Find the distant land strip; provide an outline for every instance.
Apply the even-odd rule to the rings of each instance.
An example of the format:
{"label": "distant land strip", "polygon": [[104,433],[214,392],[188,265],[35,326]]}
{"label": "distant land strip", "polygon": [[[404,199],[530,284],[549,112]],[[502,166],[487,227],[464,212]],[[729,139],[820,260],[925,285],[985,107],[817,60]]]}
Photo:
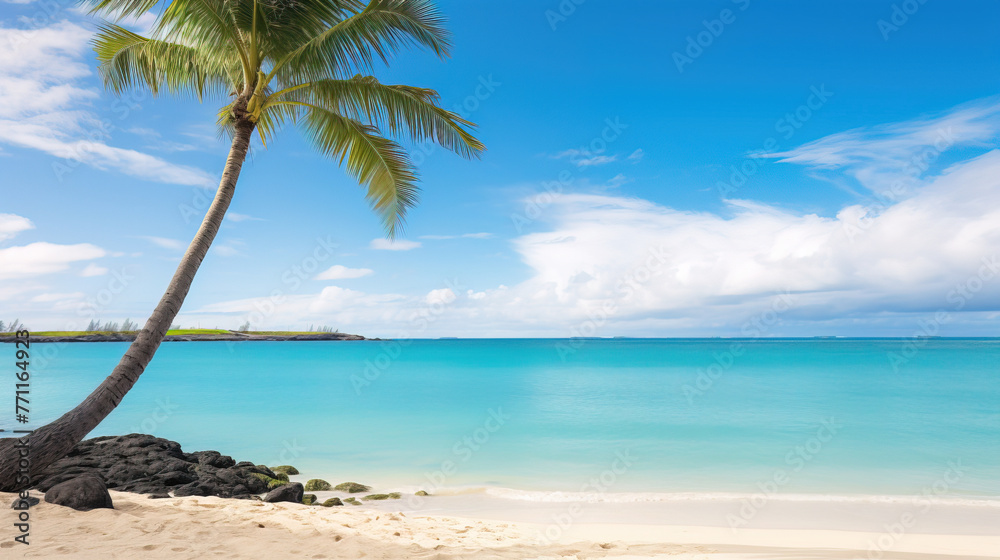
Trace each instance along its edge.
{"label": "distant land strip", "polygon": [[[335,332],[310,332],[276,331],[245,332],[211,329],[185,329],[168,331],[164,341],[303,341],[345,341],[366,340],[364,336]],[[137,332],[52,331],[31,332],[30,341],[36,343],[59,342],[130,342],[136,338]],[[0,333],[0,342],[13,343],[16,339],[14,333]]]}

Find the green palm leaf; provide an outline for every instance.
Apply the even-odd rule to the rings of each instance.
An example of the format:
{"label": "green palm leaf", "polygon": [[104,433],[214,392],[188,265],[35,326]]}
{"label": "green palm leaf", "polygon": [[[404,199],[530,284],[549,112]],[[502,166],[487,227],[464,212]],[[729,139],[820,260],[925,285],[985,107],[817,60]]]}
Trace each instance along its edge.
{"label": "green palm leaf", "polygon": [[200,101],[206,92],[220,92],[225,90],[232,81],[239,66],[227,65],[225,59],[201,52],[194,48],[165,41],[149,39],[114,24],[104,24],[92,40],[99,64],[98,70],[106,87],[119,94],[123,91],[145,87],[155,95],[165,86],[172,93],[187,92],[196,95]]}
{"label": "green palm leaf", "polygon": [[407,209],[416,204],[418,193],[416,172],[401,146],[394,142],[380,136],[374,127],[317,106],[304,104],[305,114],[303,118],[305,130],[319,150],[346,167],[347,171],[368,188],[366,197],[383,222],[388,237],[393,238],[401,228]]}
{"label": "green palm leaf", "polygon": [[439,94],[433,90],[402,85],[384,85],[372,76],[356,76],[348,80],[320,80],[282,96],[289,99],[295,99],[336,109],[340,113],[370,123],[394,136],[407,135],[415,141],[431,140],[466,158],[478,157],[486,147],[470,133],[467,127],[474,127],[473,123],[439,106]]}
{"label": "green palm leaf", "polygon": [[444,20],[429,0],[372,0],[365,9],[309,39],[277,62],[275,70],[287,81],[306,81],[349,76],[357,69],[366,70],[371,68],[375,55],[387,65],[391,56],[402,47],[415,44],[428,48],[441,57],[446,56],[450,47],[448,32],[444,29]]}
{"label": "green palm leaf", "polygon": [[[403,148],[393,138],[434,142],[466,158],[478,157],[486,148],[472,133],[475,124],[441,107],[438,94],[432,89],[380,83],[375,77],[357,74],[379,60],[388,63],[400,48],[417,45],[445,58],[450,47],[444,19],[430,0],[233,0],[169,0],[149,37],[143,37],[115,24],[103,24],[93,41],[104,85],[116,93],[137,88],[221,99],[218,121],[221,134],[255,129],[265,147],[285,124],[302,125],[320,151],[336,160],[367,189],[367,197],[392,237],[400,230],[406,213],[417,201],[416,173]],[[84,0],[93,10],[114,18],[140,15],[156,4],[147,0]]]}

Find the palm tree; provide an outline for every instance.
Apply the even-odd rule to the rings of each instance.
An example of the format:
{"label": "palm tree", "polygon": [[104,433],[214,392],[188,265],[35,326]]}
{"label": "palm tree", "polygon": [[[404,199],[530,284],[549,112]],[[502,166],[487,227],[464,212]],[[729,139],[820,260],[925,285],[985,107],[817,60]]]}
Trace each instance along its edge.
{"label": "palm tree", "polygon": [[[104,85],[116,94],[133,89],[194,94],[199,99],[218,96],[225,104],[219,112],[218,125],[233,139],[216,196],[157,307],[111,374],[80,405],[29,435],[30,473],[34,475],[61,458],[114,409],[148,365],[180,307],[228,209],[255,130],[264,146],[285,123],[300,125],[321,152],[336,160],[367,189],[366,196],[391,238],[397,235],[407,209],[417,203],[416,171],[401,146],[387,136],[433,141],[467,158],[477,157],[486,148],[468,131],[476,125],[441,107],[436,91],[412,86],[383,84],[368,74],[376,61],[386,63],[402,47],[421,46],[444,58],[451,47],[443,19],[431,0],[199,0],[173,0],[163,9],[148,39],[111,22],[102,25],[93,41]],[[20,457],[13,438],[0,439],[0,490],[16,490],[26,486],[18,474]],[[153,8],[159,0],[88,0],[93,12],[118,18],[135,17]]]}

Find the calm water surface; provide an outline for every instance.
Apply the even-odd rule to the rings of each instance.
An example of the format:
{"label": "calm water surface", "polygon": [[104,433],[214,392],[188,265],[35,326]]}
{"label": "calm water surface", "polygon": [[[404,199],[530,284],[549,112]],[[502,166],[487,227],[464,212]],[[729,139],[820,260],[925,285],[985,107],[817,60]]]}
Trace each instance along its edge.
{"label": "calm water surface", "polygon": [[[290,463],[324,478],[414,485],[493,486],[531,490],[578,490],[603,478],[613,492],[753,492],[777,478],[784,493],[918,494],[948,474],[947,495],[1000,497],[1000,341],[992,339],[933,339],[901,363],[905,341],[888,339],[696,340],[599,340],[442,340],[339,342],[166,343],[125,401],[92,435],[146,432],[181,442],[186,450],[217,449],[235,458],[273,465]],[[36,345],[49,359],[36,363],[32,400],[34,419],[49,421],[80,401],[109,373],[127,347],[118,343]]]}

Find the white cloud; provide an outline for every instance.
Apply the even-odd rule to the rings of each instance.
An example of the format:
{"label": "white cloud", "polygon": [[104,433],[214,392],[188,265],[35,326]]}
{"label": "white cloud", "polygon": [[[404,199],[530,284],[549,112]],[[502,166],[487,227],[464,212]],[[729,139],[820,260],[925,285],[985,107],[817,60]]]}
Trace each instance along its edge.
{"label": "white cloud", "polygon": [[618,174],[609,180],[606,186],[609,188],[617,188],[631,181],[623,174]]}
{"label": "white cloud", "polygon": [[365,268],[360,268],[356,269],[350,268],[340,265],[335,265],[318,274],[314,279],[319,280],[329,280],[354,279],[364,277],[373,274],[373,270]]}
{"label": "white cloud", "polygon": [[645,154],[643,149],[637,149],[626,158],[633,163],[639,163],[644,157]]}
{"label": "white cloud", "polygon": [[[938,311],[945,310],[952,319],[940,327],[943,334],[989,333],[1000,314],[1000,150],[987,148],[943,169],[920,171],[910,188],[891,201],[848,205],[823,213],[804,212],[748,200],[731,200],[718,212],[680,210],[633,197],[565,193],[553,198],[537,221],[541,231],[516,238],[512,246],[530,270],[529,278],[509,288],[451,285],[420,295],[373,294],[330,286],[321,293],[296,296],[265,319],[278,327],[320,322],[369,336],[478,336],[745,335],[746,321],[771,309],[778,293],[792,302],[767,335],[870,334],[909,336]],[[836,144],[838,134],[782,156],[811,166],[827,160],[830,169],[864,177],[872,191],[881,190],[878,169],[887,171],[881,180],[897,180],[890,167],[927,146],[929,129],[918,121],[879,128],[879,135],[856,130],[849,144]],[[998,121],[991,135],[957,117],[949,122],[966,122],[954,145],[972,146],[1000,130]],[[228,308],[251,314],[260,300],[244,300],[198,310],[202,317]]]}
{"label": "white cloud", "polygon": [[[532,271],[530,279],[508,289],[479,290],[442,288],[422,297],[379,299],[379,295],[346,290],[303,297],[295,309],[285,309],[280,319],[295,324],[317,321],[334,322],[344,330],[370,335],[571,336],[610,305],[613,309],[596,334],[738,334],[747,319],[768,309],[776,294],[788,292],[795,303],[772,334],[830,334],[830,329],[857,328],[857,321],[870,324],[895,320],[896,335],[915,331],[917,319],[940,309],[954,310],[948,293],[982,272],[991,278],[1000,271],[1000,152],[993,151],[948,170],[914,195],[874,214],[855,204],[829,216],[796,212],[749,201],[729,200],[723,213],[681,211],[636,198],[575,194],[560,195],[547,210],[548,229],[515,239],[515,249]],[[995,278],[996,286],[983,291],[962,310],[994,312],[1000,308],[1000,278]],[[433,309],[440,310],[433,322],[414,334],[414,326]]]}
{"label": "white cloud", "polygon": [[69,300],[80,300],[86,295],[81,292],[74,292],[70,293],[45,293],[32,297],[30,301],[37,303],[45,303]]}
{"label": "white cloud", "polygon": [[242,214],[234,212],[228,212],[224,218],[232,222],[255,221],[263,221],[263,219],[251,216],[246,214]]}
{"label": "white cloud", "polygon": [[7,53],[0,60],[0,143],[41,151],[61,160],[53,163],[53,171],[59,179],[80,163],[99,169],[110,169],[152,181],[210,187],[216,182],[211,175],[195,168],[173,164],[139,151],[107,145],[115,125],[110,128],[87,109],[87,105],[99,97],[99,92],[81,82],[92,74],[83,58],[90,50],[91,32],[78,24],[62,21],[48,26],[30,30],[0,27],[0,47]]}
{"label": "white cloud", "polygon": [[108,269],[104,267],[99,266],[94,263],[90,263],[80,272],[80,276],[85,277],[101,276],[108,273]]}
{"label": "white cloud", "polygon": [[19,233],[34,228],[33,224],[29,219],[13,214],[0,214],[0,242],[13,238]]}
{"label": "white cloud", "polygon": [[174,239],[152,236],[139,236],[139,237],[148,241],[159,247],[172,250],[182,250],[187,246],[182,241]]}
{"label": "white cloud", "polygon": [[369,247],[376,250],[407,251],[421,247],[421,243],[407,240],[390,240],[382,238],[376,238],[371,241]]}
{"label": "white cloud", "polygon": [[211,249],[220,256],[225,257],[231,257],[236,256],[241,254],[238,248],[231,245],[223,244],[213,245]]}
{"label": "white cloud", "polygon": [[993,145],[1000,130],[1000,102],[994,99],[963,105],[940,115],[906,122],[857,129],[831,135],[788,151],[768,155],[783,162],[809,166],[821,174],[833,171],[832,181],[844,173],[853,178],[864,188],[876,193],[896,198],[904,196],[923,184],[920,178],[933,169],[941,154],[956,147],[985,147]]}
{"label": "white cloud", "polygon": [[70,263],[100,258],[107,254],[103,249],[87,243],[70,245],[62,245],[43,242],[37,242],[22,246],[18,246],[0,249],[0,280],[8,279],[23,278],[63,271],[69,268]]}
{"label": "white cloud", "polygon": [[446,305],[454,302],[457,296],[450,288],[442,288],[440,289],[436,289],[431,291],[425,296],[424,301],[431,306],[438,305]]}

